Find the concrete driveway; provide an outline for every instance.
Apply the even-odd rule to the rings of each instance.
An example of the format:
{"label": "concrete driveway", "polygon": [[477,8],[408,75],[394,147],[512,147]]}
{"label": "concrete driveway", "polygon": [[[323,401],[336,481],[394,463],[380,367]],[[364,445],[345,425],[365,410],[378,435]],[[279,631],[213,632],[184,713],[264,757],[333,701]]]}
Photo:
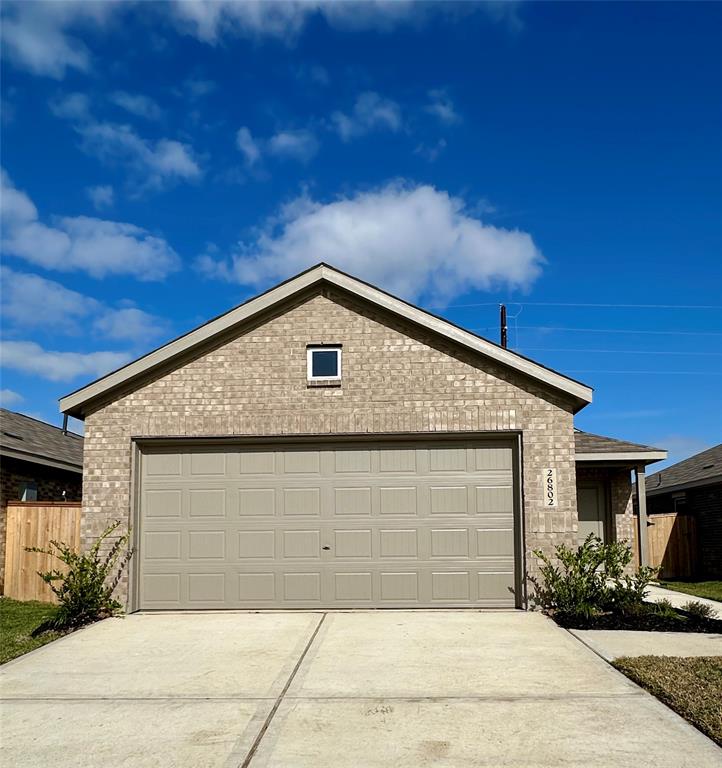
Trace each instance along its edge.
{"label": "concrete driveway", "polygon": [[421,611],[350,613],[223,613],[138,615],[104,621],[0,668],[3,764],[17,766],[156,766],[284,768],[393,768],[507,766],[650,766],[669,768],[720,766],[722,751],[680,718],[621,676],[581,643],[539,614],[516,612]]}

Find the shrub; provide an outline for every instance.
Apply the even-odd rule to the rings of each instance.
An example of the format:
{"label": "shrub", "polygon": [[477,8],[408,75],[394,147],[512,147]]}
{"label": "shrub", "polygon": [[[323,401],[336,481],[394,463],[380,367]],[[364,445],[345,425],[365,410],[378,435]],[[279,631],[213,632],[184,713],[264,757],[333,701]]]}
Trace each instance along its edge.
{"label": "shrub", "polygon": [[653,606],[653,610],[660,616],[672,618],[679,618],[679,615],[671,602],[666,598],[656,602]]}
{"label": "shrub", "polygon": [[715,617],[716,613],[710,605],[699,601],[690,601],[681,606],[682,610],[689,614],[690,619],[694,621],[701,621]]}
{"label": "shrub", "polygon": [[533,576],[528,577],[533,586],[532,605],[575,619],[588,620],[606,611],[633,613],[641,610],[646,589],[656,569],[641,568],[632,576],[624,573],[632,558],[631,548],[624,542],[602,543],[601,539],[591,533],[576,550],[563,544],[556,547],[554,559],[537,549],[533,554],[541,560],[540,578]]}
{"label": "shrub", "polygon": [[51,541],[48,549],[27,548],[27,551],[38,552],[55,557],[67,566],[66,572],[57,569],[37,573],[49,586],[58,599],[59,605],[53,617],[38,628],[36,634],[49,629],[58,630],[74,629],[97,620],[120,613],[122,606],[112,595],[132,554],[132,549],[127,548],[130,532],[118,537],[105,556],[101,556],[100,551],[104,541],[116,531],[120,525],[119,519],[109,526],[87,552],[78,552],[64,543]]}

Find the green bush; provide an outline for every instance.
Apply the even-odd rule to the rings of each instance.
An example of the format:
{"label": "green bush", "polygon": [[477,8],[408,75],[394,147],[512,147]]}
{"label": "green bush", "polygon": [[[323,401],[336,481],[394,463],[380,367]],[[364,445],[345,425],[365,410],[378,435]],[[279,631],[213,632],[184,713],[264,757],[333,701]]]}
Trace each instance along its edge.
{"label": "green bush", "polygon": [[74,629],[106,617],[116,615],[121,612],[122,606],[112,595],[132,554],[132,549],[127,548],[130,532],[118,537],[105,556],[101,556],[100,551],[104,541],[116,531],[120,525],[119,519],[107,528],[87,552],[78,552],[64,543],[51,541],[47,550],[39,548],[25,548],[29,551],[41,553],[55,557],[68,567],[64,572],[57,569],[37,573],[49,586],[58,599],[59,605],[53,617],[38,628],[36,633],[48,630],[63,630]]}
{"label": "green bush", "polygon": [[689,614],[690,619],[694,621],[699,621],[714,618],[717,614],[710,605],[699,601],[690,601],[681,606],[682,610]]}
{"label": "green bush", "polygon": [[653,606],[654,611],[659,615],[664,617],[677,619],[681,618],[671,602],[667,598],[656,602]]}
{"label": "green bush", "polygon": [[624,542],[603,543],[595,534],[590,534],[578,548],[573,549],[563,544],[555,547],[555,557],[551,558],[540,550],[535,550],[534,555],[541,561],[540,578],[527,576],[535,589],[531,598],[532,606],[573,618],[587,620],[604,612],[635,613],[642,609],[644,594],[655,572],[653,568],[639,568],[633,576],[624,573],[632,558],[631,548]]}

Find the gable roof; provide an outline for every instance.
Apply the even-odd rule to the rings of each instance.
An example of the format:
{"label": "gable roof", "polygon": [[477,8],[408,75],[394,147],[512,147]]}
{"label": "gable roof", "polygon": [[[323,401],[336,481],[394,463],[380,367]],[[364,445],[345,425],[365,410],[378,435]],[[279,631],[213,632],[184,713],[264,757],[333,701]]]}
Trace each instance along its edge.
{"label": "gable roof", "polygon": [[73,433],[64,433],[62,429],[31,417],[4,409],[0,409],[0,455],[26,461],[76,472],[82,472],[83,460],[83,438]]}
{"label": "gable roof", "polygon": [[722,443],[678,463],[652,474],[647,477],[646,488],[647,495],[657,495],[677,488],[711,484],[715,482],[722,482]]}
{"label": "gable roof", "polygon": [[60,411],[82,419],[93,402],[108,398],[114,389],[127,385],[151,371],[210,343],[218,336],[226,333],[277,305],[317,285],[326,284],[342,290],[373,306],[390,312],[463,347],[478,352],[490,359],[570,397],[576,412],[592,401],[592,388],[483,338],[324,263],[321,263],[307,270],[126,365],[67,395],[60,400]]}
{"label": "gable roof", "polygon": [[575,429],[575,461],[624,461],[637,462],[646,464],[667,458],[667,450],[590,433]]}

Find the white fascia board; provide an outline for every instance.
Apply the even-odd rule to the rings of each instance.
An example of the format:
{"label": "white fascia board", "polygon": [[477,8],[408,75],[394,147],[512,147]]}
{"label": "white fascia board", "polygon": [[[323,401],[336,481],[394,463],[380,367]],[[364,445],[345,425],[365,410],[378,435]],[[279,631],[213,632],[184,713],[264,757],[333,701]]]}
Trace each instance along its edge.
{"label": "white fascia board", "polygon": [[60,411],[76,416],[81,414],[79,409],[87,402],[201,344],[283,301],[297,293],[323,280],[375,305],[407,319],[519,372],[570,395],[585,405],[592,401],[593,389],[489,342],[388,294],[324,264],[320,264],[236,308],[115,371],[60,399]]}
{"label": "white fascia board", "polygon": [[650,462],[654,462],[666,459],[668,455],[667,451],[645,451],[635,452],[629,451],[623,452],[598,452],[576,453],[574,458],[578,462],[631,461]]}

